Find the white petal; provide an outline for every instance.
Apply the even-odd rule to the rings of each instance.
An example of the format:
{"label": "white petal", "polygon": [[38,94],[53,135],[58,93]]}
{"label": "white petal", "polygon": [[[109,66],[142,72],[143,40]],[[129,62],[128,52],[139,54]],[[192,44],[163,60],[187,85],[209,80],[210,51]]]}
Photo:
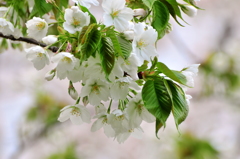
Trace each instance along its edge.
{"label": "white petal", "polygon": [[97,119],[93,124],[91,128],[91,131],[94,132],[98,130],[103,127],[103,119],[105,118],[99,118],[101,119]]}
{"label": "white petal", "polygon": [[69,109],[65,109],[67,110],[62,111],[58,119],[58,121],[63,122],[67,120],[67,118],[68,120],[71,114],[71,108]]}
{"label": "white petal", "polygon": [[79,125],[83,123],[83,122],[80,116],[72,115],[71,114],[70,119],[73,124]]}

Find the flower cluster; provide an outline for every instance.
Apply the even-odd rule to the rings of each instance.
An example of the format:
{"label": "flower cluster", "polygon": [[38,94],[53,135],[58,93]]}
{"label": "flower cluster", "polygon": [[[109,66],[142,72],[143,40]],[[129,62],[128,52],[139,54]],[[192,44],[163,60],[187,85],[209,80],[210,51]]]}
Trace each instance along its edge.
{"label": "flower cluster", "polygon": [[[69,94],[77,103],[62,108],[58,121],[63,122],[69,119],[75,124],[80,124],[84,122],[89,123],[94,119],[91,130],[94,132],[103,127],[106,136],[115,138],[119,143],[124,142],[131,134],[136,135],[143,132],[141,125],[142,121],[150,123],[155,121],[165,126],[166,119],[172,110],[178,110],[178,104],[182,107],[178,114],[173,114],[176,121],[176,125],[180,124],[186,117],[190,96],[185,93],[187,87],[194,87],[193,77],[197,75],[197,70],[199,65],[193,65],[180,71],[171,70],[157,60],[156,42],[166,30],[168,25],[168,21],[161,27],[165,27],[162,31],[154,25],[156,18],[153,13],[152,26],[144,17],[149,15],[144,9],[133,9],[128,6],[125,0],[103,0],[102,7],[104,11],[103,18],[103,24],[98,22],[88,9],[93,5],[98,6],[99,2],[96,0],[72,0],[77,5],[66,9],[60,14],[62,21],[57,22],[58,26],[59,35],[48,35],[48,30],[51,26],[42,18],[36,17],[26,22],[27,32],[28,36],[43,42],[49,46],[44,48],[39,46],[31,47],[25,50],[27,59],[32,62],[35,68],[39,70],[52,63],[56,66],[46,74],[46,80],[50,81],[55,77],[69,80]],[[12,24],[0,17],[0,28],[8,34],[14,31]],[[54,54],[47,50],[53,45],[58,46],[58,50]],[[88,109],[88,105],[95,107],[95,113],[93,116]],[[82,87],[80,92],[73,87],[80,83]],[[164,5],[157,1],[152,5],[156,8],[161,5]],[[163,110],[162,105],[167,105],[167,110]],[[175,99],[182,100],[175,104]]]}

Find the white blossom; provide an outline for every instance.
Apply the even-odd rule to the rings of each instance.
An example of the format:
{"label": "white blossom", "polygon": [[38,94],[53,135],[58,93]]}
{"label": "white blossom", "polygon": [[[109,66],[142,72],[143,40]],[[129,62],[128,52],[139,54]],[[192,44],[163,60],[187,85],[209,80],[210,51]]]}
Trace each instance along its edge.
{"label": "white blossom", "polygon": [[75,66],[79,64],[79,60],[72,55],[71,53],[65,52],[61,52],[52,57],[52,61],[56,63],[57,63],[56,72],[57,70],[57,76],[59,79],[63,79],[67,77],[68,73],[71,71],[75,68]]}
{"label": "white blossom", "polygon": [[48,29],[48,25],[46,21],[45,20],[38,17],[32,17],[34,18],[26,22],[28,36],[37,40],[41,40],[42,38],[46,36]]}
{"label": "white blossom", "polygon": [[105,129],[104,130],[105,135],[108,137],[113,137],[115,136],[115,132],[111,126],[108,122],[109,122],[109,114],[107,112],[106,107],[105,109],[104,105],[100,104],[99,106],[96,106],[96,113],[97,115],[93,118],[97,118],[97,119],[93,124],[91,128],[91,131],[94,132],[100,129],[101,128]]}
{"label": "white blossom", "polygon": [[117,100],[121,99],[122,100],[126,99],[127,96],[129,92],[129,88],[131,87],[135,89],[136,90],[140,90],[140,88],[131,77],[127,76],[128,77],[123,77],[114,81],[111,86],[110,89],[110,94],[112,98],[112,99]]}
{"label": "white blossom", "polygon": [[[139,58],[135,55],[137,54],[131,53],[129,57],[127,57],[129,58],[124,60],[123,58],[119,57],[117,60],[115,66],[117,66],[113,68],[113,72],[116,72],[117,69],[119,72],[124,72],[124,71],[129,75],[130,75],[131,78],[135,80],[138,80],[137,69],[138,71],[138,66],[142,65],[141,64]],[[119,77],[120,79],[120,76]]]}
{"label": "white blossom", "polygon": [[124,0],[103,0],[102,6],[104,11],[103,20],[104,18],[104,23],[107,27],[108,26],[114,25],[117,30],[121,32],[127,29],[128,27],[128,21],[130,21],[133,17],[133,11],[132,9],[125,6],[126,1]]}
{"label": "white blossom", "polygon": [[134,23],[132,22],[128,22],[129,26],[128,27],[124,32],[123,30],[123,34],[125,38],[125,39],[129,40],[133,40],[134,36]]}
{"label": "white blossom", "polygon": [[50,60],[49,61],[49,56],[46,50],[39,46],[35,46],[28,49],[26,49],[24,50],[28,53],[27,54],[26,56],[28,60],[32,62],[34,66],[37,70],[41,70],[46,65],[48,65]]}
{"label": "white blossom", "polygon": [[84,61],[82,65],[80,65],[80,62],[77,62],[73,70],[69,71],[68,70],[67,78],[74,83],[79,82],[83,79],[84,75],[84,68],[85,70],[84,65]]}
{"label": "white blossom", "polygon": [[115,137],[119,143],[122,143],[126,141],[130,135],[131,135],[136,138],[141,138],[141,137],[143,133],[143,132],[142,128],[138,127],[139,128],[130,128],[126,131],[115,136]]}
{"label": "white blossom", "polygon": [[58,39],[56,35],[49,35],[43,38],[42,39],[42,40],[45,44],[50,45],[56,42],[57,42]]}
{"label": "white blossom", "polygon": [[198,70],[198,68],[200,64],[194,64],[190,66],[186,68],[185,67],[182,71],[182,74],[186,77],[187,81],[186,85],[190,87],[194,87],[194,81],[193,77],[197,76]]}
{"label": "white blossom", "polygon": [[64,16],[65,22],[63,24],[64,29],[68,31],[69,33],[73,34],[77,31],[81,31],[82,27],[89,25],[90,21],[90,17],[88,13],[86,11],[85,13],[80,10],[77,6],[73,6],[69,9],[66,9],[65,12]]}
{"label": "white blossom", "polygon": [[71,122],[74,124],[82,124],[83,122],[90,123],[91,117],[89,112],[86,107],[83,106],[79,104],[75,104],[77,105],[69,105],[63,108],[61,111],[60,115],[58,119],[61,122],[63,122],[69,119],[70,117]]}
{"label": "white blossom", "polygon": [[87,80],[85,85],[83,87],[80,94],[81,97],[89,96],[89,102],[90,104],[95,106],[100,104],[102,100],[105,101],[107,101],[109,96],[109,92],[108,83],[105,82],[99,79],[93,79],[91,78]]}
{"label": "white blossom", "polygon": [[0,32],[4,35],[12,35],[14,32],[14,27],[12,23],[8,21],[4,18],[0,18]]}
{"label": "white blossom", "polygon": [[71,0],[74,2],[83,6],[87,8],[90,8],[92,3],[94,5],[97,6],[99,5],[99,2],[96,0]]}
{"label": "white blossom", "polygon": [[116,136],[129,130],[129,124],[128,117],[126,111],[123,111],[119,109],[114,110],[111,114],[110,114],[108,119],[109,123],[112,127],[114,129],[115,133]]}
{"label": "white blossom", "polygon": [[158,34],[157,34],[156,30],[149,26],[144,23],[139,23],[135,25],[135,36],[132,44],[133,48],[133,53],[135,53],[141,62],[141,64],[142,64],[144,60],[150,61],[151,57],[153,57],[157,55],[156,46],[155,48],[155,43],[157,39]]}
{"label": "white blossom", "polygon": [[129,120],[130,126],[131,128],[135,128],[139,127],[141,123],[143,120],[149,123],[150,123],[155,121],[155,117],[145,108],[140,94],[139,94],[132,99],[130,101],[128,104],[127,108],[127,112],[129,116]]}

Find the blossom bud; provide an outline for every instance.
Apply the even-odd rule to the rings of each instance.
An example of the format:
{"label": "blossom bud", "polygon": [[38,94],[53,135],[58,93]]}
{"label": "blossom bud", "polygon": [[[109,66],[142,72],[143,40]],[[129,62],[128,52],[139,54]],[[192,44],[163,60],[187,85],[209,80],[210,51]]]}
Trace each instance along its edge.
{"label": "blossom bud", "polygon": [[124,36],[127,40],[133,40],[134,36],[134,31],[132,30],[128,30],[123,32]]}
{"label": "blossom bud", "polygon": [[138,8],[140,9],[134,9],[133,12],[133,16],[136,17],[145,17],[147,15],[147,11],[144,10],[144,9]]}
{"label": "blossom bud", "polygon": [[194,6],[186,4],[181,6],[182,11],[190,17],[193,17],[197,15],[197,10]]}
{"label": "blossom bud", "polygon": [[84,96],[86,97],[83,97],[82,101],[84,106],[85,106],[89,103],[88,96]]}
{"label": "blossom bud", "polygon": [[76,90],[72,84],[71,80],[69,86],[68,91],[69,95],[75,100],[79,99],[78,98],[78,94]]}
{"label": "blossom bud", "polygon": [[42,40],[45,44],[50,45],[54,43],[58,40],[56,36],[54,35],[49,35],[43,38],[42,39]]}
{"label": "blossom bud", "polygon": [[71,52],[72,48],[71,42],[70,44],[69,42],[67,43],[66,52]]}
{"label": "blossom bud", "polygon": [[55,69],[52,70],[46,73],[45,78],[47,81],[50,81],[54,78],[56,71]]}

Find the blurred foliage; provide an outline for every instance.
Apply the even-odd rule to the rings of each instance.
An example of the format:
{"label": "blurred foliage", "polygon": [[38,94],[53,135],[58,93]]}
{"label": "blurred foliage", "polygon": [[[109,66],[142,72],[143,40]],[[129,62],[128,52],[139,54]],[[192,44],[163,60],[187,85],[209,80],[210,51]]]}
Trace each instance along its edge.
{"label": "blurred foliage", "polygon": [[202,96],[203,95],[222,94],[226,96],[231,96],[235,91],[239,89],[240,85],[240,72],[239,74],[240,69],[240,65],[238,59],[239,59],[238,55],[222,52],[214,52],[210,54],[209,54],[205,61],[201,64],[200,71],[202,72],[203,78]]}
{"label": "blurred foliage", "polygon": [[42,92],[40,92],[36,94],[36,100],[34,106],[29,109],[27,113],[27,121],[31,121],[38,120],[42,121],[46,126],[47,127],[51,126],[57,123],[58,123],[57,119],[59,115],[60,110],[67,104],[60,102],[56,100],[51,96]]}
{"label": "blurred foliage", "polygon": [[199,139],[195,137],[192,134],[186,133],[184,134],[183,134],[177,139],[176,146],[177,154],[178,158],[176,159],[218,159],[218,151],[211,145],[209,141],[205,140]]}
{"label": "blurred foliage", "polygon": [[55,153],[53,154],[46,158],[49,159],[81,159],[78,157],[77,156],[75,149],[76,148],[75,144],[69,144],[71,145],[67,146],[66,150],[64,152],[60,151],[61,152]]}

